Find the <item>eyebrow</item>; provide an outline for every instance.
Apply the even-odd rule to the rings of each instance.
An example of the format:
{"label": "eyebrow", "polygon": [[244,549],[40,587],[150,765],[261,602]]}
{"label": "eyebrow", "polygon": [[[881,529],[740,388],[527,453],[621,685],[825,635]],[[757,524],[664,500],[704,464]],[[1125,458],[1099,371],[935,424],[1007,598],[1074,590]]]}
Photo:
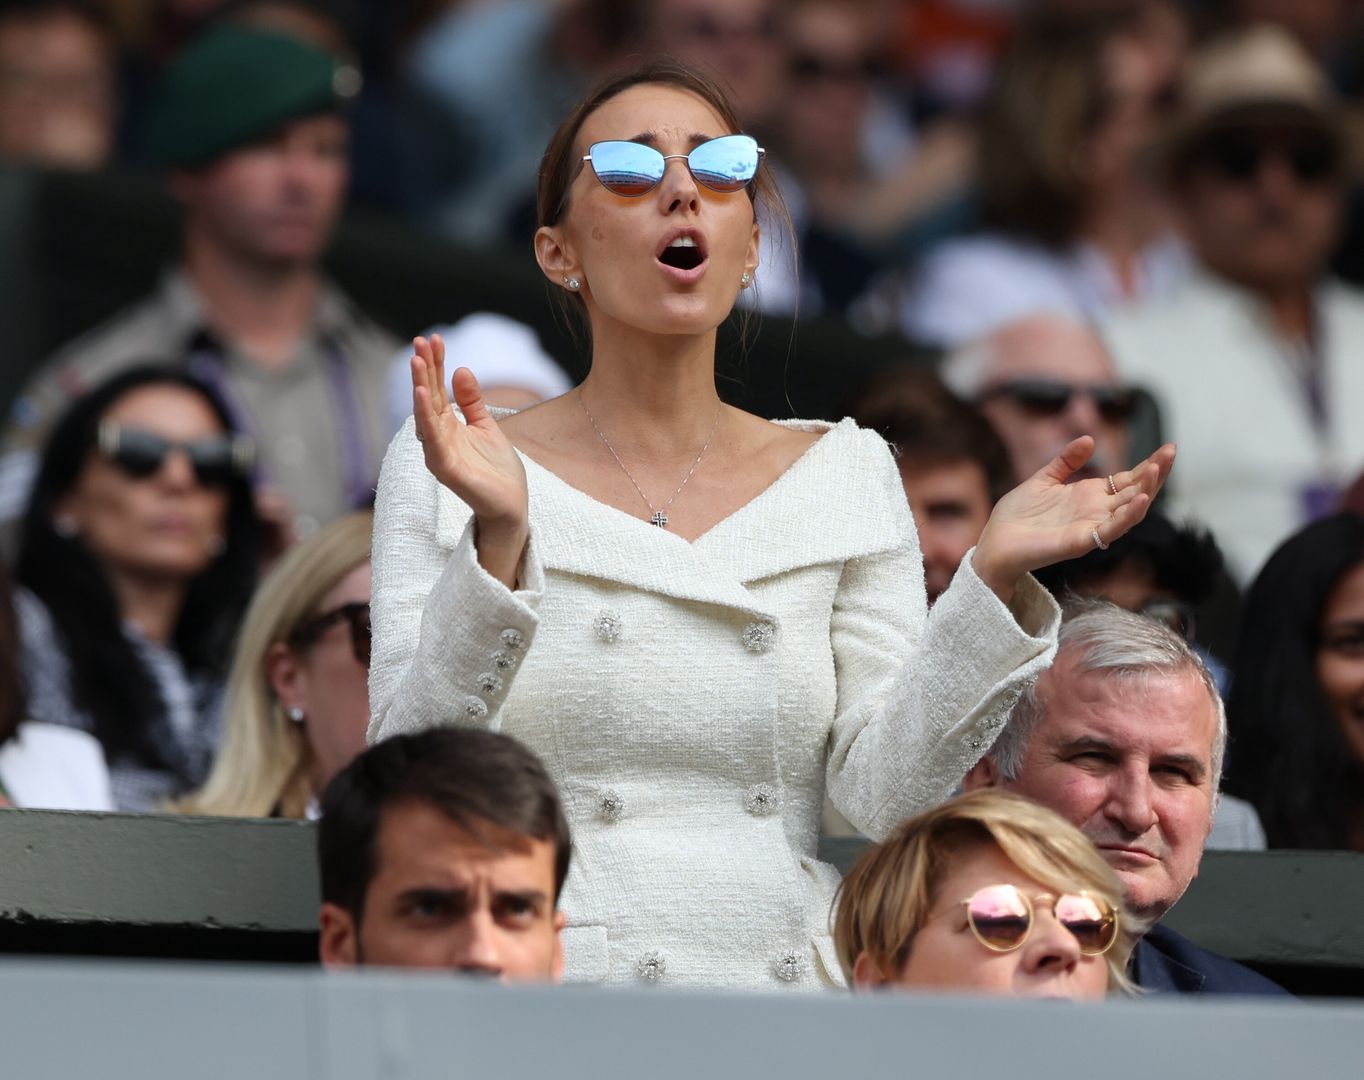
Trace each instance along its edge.
{"label": "eyebrow", "polygon": [[[633,142],[653,146],[659,141],[658,133],[653,131],[645,131],[637,134],[623,141]],[[711,140],[714,136],[702,133],[692,133],[687,141],[692,149]]]}
{"label": "eyebrow", "polygon": [[1167,755],[1163,755],[1154,763],[1166,766],[1171,765],[1182,768],[1190,774],[1196,781],[1200,781],[1206,776],[1208,769],[1203,760],[1195,755],[1186,753],[1178,753]]}
{"label": "eyebrow", "polygon": [[[400,892],[397,899],[401,903],[408,903],[417,900],[456,902],[468,896],[469,890],[464,887],[417,886]],[[548,900],[548,893],[537,889],[525,890],[498,890],[494,895],[494,901],[510,899],[520,900],[527,903],[545,904]]]}
{"label": "eyebrow", "polygon": [[[1153,765],[1182,767],[1197,781],[1204,779],[1209,770],[1207,764],[1196,755],[1188,753],[1175,753],[1157,756],[1151,760]],[[1093,736],[1082,736],[1060,744],[1056,750],[1062,755],[1091,750],[1106,752],[1120,757],[1124,751],[1116,744]]]}

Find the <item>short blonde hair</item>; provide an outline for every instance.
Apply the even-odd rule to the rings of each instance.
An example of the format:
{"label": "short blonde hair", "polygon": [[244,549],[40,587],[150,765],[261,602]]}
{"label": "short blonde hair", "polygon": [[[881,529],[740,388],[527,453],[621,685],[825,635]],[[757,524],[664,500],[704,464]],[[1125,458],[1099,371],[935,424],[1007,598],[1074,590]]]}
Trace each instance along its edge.
{"label": "short blonde hair", "polygon": [[850,982],[857,958],[864,953],[885,975],[900,971],[908,959],[914,938],[940,901],[941,884],[962,855],[993,843],[1019,870],[1057,891],[1082,889],[1104,897],[1119,914],[1119,938],[1106,955],[1110,991],[1132,991],[1124,968],[1135,939],[1122,909],[1122,888],[1117,876],[1086,837],[1052,810],[1016,795],[989,788],[957,797],[900,825],[891,836],[862,855],[842,883],[838,894],[834,937],[841,965]]}
{"label": "short blonde hair", "polygon": [[320,602],[345,576],[370,558],[373,514],[363,510],[333,522],[290,549],[259,585],[245,614],[226,688],[225,740],[205,785],[171,807],[179,813],[221,816],[302,818],[312,795],[308,774],[312,759],[304,728],[290,720],[270,685],[266,669],[266,654],[275,643],[288,643],[299,625],[316,614]]}

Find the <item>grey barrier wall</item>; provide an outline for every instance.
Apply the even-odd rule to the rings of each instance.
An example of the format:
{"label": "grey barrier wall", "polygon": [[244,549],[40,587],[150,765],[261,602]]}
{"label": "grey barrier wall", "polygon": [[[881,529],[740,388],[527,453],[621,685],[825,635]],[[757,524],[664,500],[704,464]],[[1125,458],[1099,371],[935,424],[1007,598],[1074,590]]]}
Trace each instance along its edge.
{"label": "grey barrier wall", "polygon": [[[312,825],[300,822],[137,815],[0,811],[0,953],[314,962],[318,897]],[[1202,873],[1166,921],[1200,944],[1263,970],[1299,993],[1364,996],[1364,855],[1326,852],[1210,853],[1205,856]],[[861,841],[826,840],[820,854],[845,870],[860,849]]]}
{"label": "grey barrier wall", "polygon": [[93,1077],[181,1080],[419,1080],[471,1076],[576,1080],[728,1078],[796,1080],[886,1076],[1026,1080],[1098,1075],[1107,1080],[1281,1080],[1292,1077],[1357,1080],[1364,1057],[1364,1011],[1357,1005],[1219,999],[1196,1003],[1165,998],[1078,1004],[899,995],[845,996],[685,994],[655,989],[516,988],[410,973],[325,973],[237,967],[232,969],[31,961],[0,966],[0,1073],[16,1080],[72,1080]]}

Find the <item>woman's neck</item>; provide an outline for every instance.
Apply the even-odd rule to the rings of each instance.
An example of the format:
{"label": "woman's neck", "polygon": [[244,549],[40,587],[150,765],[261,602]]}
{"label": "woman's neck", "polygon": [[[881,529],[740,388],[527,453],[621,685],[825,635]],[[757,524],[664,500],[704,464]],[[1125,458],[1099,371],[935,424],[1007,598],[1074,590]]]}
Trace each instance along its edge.
{"label": "woman's neck", "polygon": [[618,452],[625,447],[639,461],[673,461],[681,455],[694,454],[698,443],[714,428],[721,401],[715,386],[715,331],[696,336],[656,335],[630,328],[594,326],[593,368],[579,390],[582,402]]}
{"label": "woman's neck", "polygon": [[111,575],[111,583],[119,608],[121,619],[134,625],[144,638],[155,644],[166,645],[171,643],[185,597],[185,585],[179,580],[134,573],[114,571]]}

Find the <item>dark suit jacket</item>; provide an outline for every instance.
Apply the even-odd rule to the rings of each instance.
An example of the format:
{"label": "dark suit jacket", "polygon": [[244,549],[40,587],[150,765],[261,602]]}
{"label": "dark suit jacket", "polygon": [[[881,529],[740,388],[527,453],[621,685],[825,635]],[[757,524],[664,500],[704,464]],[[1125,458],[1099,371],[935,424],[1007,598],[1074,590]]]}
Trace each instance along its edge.
{"label": "dark suit jacket", "polygon": [[1129,972],[1136,984],[1151,992],[1184,994],[1271,995],[1290,996],[1286,990],[1259,974],[1227,958],[1200,948],[1184,937],[1158,924],[1143,937],[1134,950]]}

